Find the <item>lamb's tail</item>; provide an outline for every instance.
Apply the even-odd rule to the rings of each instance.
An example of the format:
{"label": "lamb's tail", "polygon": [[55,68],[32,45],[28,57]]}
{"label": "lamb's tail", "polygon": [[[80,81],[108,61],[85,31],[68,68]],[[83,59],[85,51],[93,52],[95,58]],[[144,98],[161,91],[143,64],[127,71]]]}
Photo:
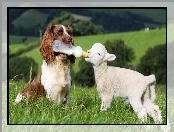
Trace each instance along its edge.
{"label": "lamb's tail", "polygon": [[154,74],[148,76],[146,76],[146,79],[147,85],[149,88],[151,92],[151,100],[153,103],[156,98],[155,88],[156,80],[156,79]]}

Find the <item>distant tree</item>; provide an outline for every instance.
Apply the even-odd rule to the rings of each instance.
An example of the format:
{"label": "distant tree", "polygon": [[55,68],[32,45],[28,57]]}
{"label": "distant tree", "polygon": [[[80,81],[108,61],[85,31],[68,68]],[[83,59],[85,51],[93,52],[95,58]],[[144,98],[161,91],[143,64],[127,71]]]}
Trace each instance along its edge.
{"label": "distant tree", "polygon": [[71,27],[74,22],[75,21],[73,17],[69,12],[64,11],[62,12],[61,13],[59,17],[54,19],[51,21],[50,21],[49,25],[54,24],[62,24],[67,26],[70,25]]}
{"label": "distant tree", "polygon": [[[108,62],[108,65],[116,66],[121,67],[126,67],[130,66],[129,63],[130,62],[135,58],[134,55],[133,49],[124,44],[124,41],[122,40],[116,40],[112,41],[107,41],[105,44],[106,48],[108,52],[116,55],[117,59],[111,62]],[[92,87],[95,83],[94,71],[92,66],[93,65],[87,62],[82,58],[79,63],[79,71],[75,74],[74,79],[73,77],[75,83],[84,86]]]}
{"label": "distant tree", "polygon": [[108,62],[108,65],[120,67],[129,68],[131,67],[130,62],[135,59],[135,57],[134,52],[132,48],[126,45],[125,44],[123,40],[119,39],[118,40],[108,41],[105,42],[105,45],[108,52],[116,55],[116,59],[114,61]]}
{"label": "distant tree", "polygon": [[88,63],[82,58],[79,62],[79,69],[80,69],[75,75],[74,73],[73,81],[74,83],[82,86],[86,86],[91,87],[95,84],[94,71],[92,65],[93,64]]}
{"label": "distant tree", "polygon": [[27,37],[23,37],[22,42],[24,43],[29,39]]}
{"label": "distant tree", "polygon": [[55,18],[51,15],[49,16],[48,16],[46,21],[44,25],[50,24],[49,23],[50,21],[54,19]]}
{"label": "distant tree", "polygon": [[21,34],[25,33],[24,32],[23,29],[24,31],[24,28],[20,26],[18,26],[12,30],[10,33],[11,35],[11,32],[16,34],[14,35],[18,35],[21,36],[19,35],[23,36]]}
{"label": "distant tree", "polygon": [[95,25],[94,23],[90,21],[76,20],[74,18],[71,14],[72,13],[67,12],[63,11],[65,12],[61,12],[60,18],[59,16],[58,18],[51,21],[49,25],[51,24],[55,24],[60,23],[67,26],[69,25],[70,26],[73,28],[73,34],[77,36],[83,35],[87,35],[98,34],[104,33],[104,31],[103,27],[99,25]]}
{"label": "distant tree", "polygon": [[27,57],[12,57],[11,59],[10,57],[9,64],[9,78],[7,79],[14,79],[15,77],[15,80],[19,80],[23,79],[25,81],[29,81],[30,77],[29,79],[30,75],[30,70],[32,66],[32,74],[31,79],[32,79],[37,75],[38,71],[38,66],[36,62],[31,58]]}
{"label": "distant tree", "polygon": [[167,61],[166,56],[166,44],[162,44],[164,45],[158,45],[152,48],[149,48],[146,53],[140,60],[140,62],[137,68],[137,70],[145,75],[155,74],[154,75],[156,76],[157,82],[157,83],[161,84],[165,84],[166,82],[166,65]]}
{"label": "distant tree", "polygon": [[[157,11],[159,15],[160,14],[163,19],[158,20],[153,17],[147,16],[147,13],[150,11],[145,10],[141,10],[141,13],[139,14],[136,13],[130,9],[130,10],[109,9],[105,10],[101,9],[102,10],[94,9],[62,9],[58,8],[60,9],[36,9],[36,11],[38,11],[43,14],[43,13],[48,15],[45,19],[47,21],[43,21],[39,23],[43,26],[41,30],[45,30],[45,28],[49,25],[47,25],[50,21],[53,18],[57,19],[57,17],[61,17],[60,22],[68,25],[72,25],[71,24],[76,28],[74,29],[78,28],[76,25],[79,20],[76,19],[74,22],[74,19],[72,24],[71,22],[73,21],[67,17],[69,17],[66,12],[68,12],[79,15],[91,17],[90,21],[96,25],[94,26],[101,25],[105,32],[105,33],[118,32],[132,31],[141,30],[145,28],[145,23],[150,23],[148,24],[153,25],[153,28],[160,27],[163,25],[166,25],[166,13],[160,9],[155,10],[152,10],[152,14],[156,15],[153,13]],[[27,11],[31,9],[10,9],[9,12],[9,24],[11,24],[17,19],[20,21],[20,15]],[[14,27],[11,25],[9,29],[10,36],[11,35],[18,35],[23,36],[24,33],[27,33],[25,32],[18,32],[19,30],[17,25]],[[34,27],[30,27],[30,29],[27,29],[30,34],[26,36],[35,36],[37,35],[30,32],[31,28],[35,28]],[[32,16],[34,14],[28,14],[28,17]],[[77,35],[76,33],[75,31],[75,35]],[[139,11],[139,10],[140,9],[136,10]],[[55,22],[58,23],[58,21]],[[99,32],[100,31],[96,32],[99,33]],[[65,23],[64,22],[65,19]]]}
{"label": "distant tree", "polygon": [[[77,22],[77,23],[75,27],[75,32],[77,32],[77,34],[82,35],[89,35],[96,34],[100,34],[104,33],[104,30],[102,26],[96,25],[94,24],[90,21],[81,21]],[[77,27],[78,30],[76,30]]]}

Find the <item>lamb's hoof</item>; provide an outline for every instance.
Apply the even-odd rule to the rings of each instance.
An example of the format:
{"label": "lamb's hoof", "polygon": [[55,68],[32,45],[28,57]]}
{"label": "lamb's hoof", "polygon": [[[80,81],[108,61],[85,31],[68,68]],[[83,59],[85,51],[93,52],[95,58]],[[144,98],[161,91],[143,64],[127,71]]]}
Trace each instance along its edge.
{"label": "lamb's hoof", "polygon": [[158,124],[162,124],[162,116],[158,117],[158,119],[154,119],[155,123]]}
{"label": "lamb's hoof", "polygon": [[104,109],[100,109],[101,112],[106,111],[108,110],[105,108]]}
{"label": "lamb's hoof", "polygon": [[138,113],[138,118],[143,122],[145,122],[147,119],[147,114],[143,109],[142,111]]}

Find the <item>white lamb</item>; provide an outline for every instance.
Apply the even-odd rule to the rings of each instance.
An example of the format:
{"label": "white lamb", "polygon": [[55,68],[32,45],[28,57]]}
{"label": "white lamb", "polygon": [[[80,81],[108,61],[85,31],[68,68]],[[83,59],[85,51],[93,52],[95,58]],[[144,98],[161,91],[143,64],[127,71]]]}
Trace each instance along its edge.
{"label": "white lamb", "polygon": [[[85,58],[85,60],[93,64],[93,65],[97,87],[98,92],[101,98],[102,102],[100,110],[103,111],[108,110],[106,109],[110,107],[111,102],[114,97],[121,97],[127,99],[127,100],[131,105],[138,116],[138,118],[144,121],[147,119],[147,113],[154,119],[155,123],[162,123],[162,119],[161,112],[159,109],[159,106],[156,105],[152,102],[154,101],[156,97],[155,92],[155,86],[156,80],[154,75],[145,76],[138,72],[128,69],[117,67],[107,66],[107,61],[111,61],[115,60],[116,56],[113,54],[109,54],[104,46],[100,43],[95,43],[89,51],[88,49],[88,58]],[[149,88],[151,91],[151,99],[149,99]]]}

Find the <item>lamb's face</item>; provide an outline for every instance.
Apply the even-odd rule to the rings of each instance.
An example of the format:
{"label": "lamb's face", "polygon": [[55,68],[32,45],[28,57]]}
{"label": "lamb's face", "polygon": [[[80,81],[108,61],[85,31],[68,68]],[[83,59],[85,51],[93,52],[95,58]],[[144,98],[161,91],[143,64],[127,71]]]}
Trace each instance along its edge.
{"label": "lamb's face", "polygon": [[107,53],[107,51],[105,47],[100,43],[95,43],[89,51],[88,49],[88,58],[85,58],[85,60],[95,65],[96,66],[100,65],[102,62],[106,61],[110,61],[115,60],[116,56],[113,54],[111,54]]}

